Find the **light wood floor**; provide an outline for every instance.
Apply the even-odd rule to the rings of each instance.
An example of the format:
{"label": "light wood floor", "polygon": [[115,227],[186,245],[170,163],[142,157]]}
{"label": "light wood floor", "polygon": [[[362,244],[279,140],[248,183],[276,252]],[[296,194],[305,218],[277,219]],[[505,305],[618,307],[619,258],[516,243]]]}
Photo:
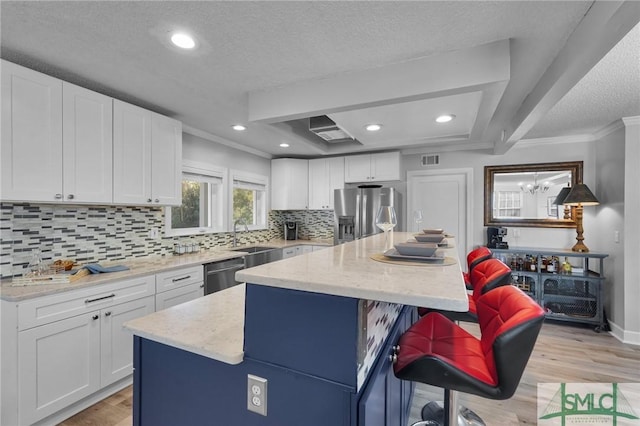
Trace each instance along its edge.
{"label": "light wood floor", "polygon": [[[511,399],[504,401],[494,401],[460,393],[460,402],[477,413],[490,426],[498,426],[536,424],[536,399],[538,383],[621,382],[631,382],[640,383],[640,347],[636,346],[624,345],[607,333],[595,333],[591,328],[549,322],[544,324],[542,331],[516,394]],[[132,422],[131,410],[132,400],[132,391],[130,386],[62,423],[63,426],[130,426]],[[420,412],[423,405],[432,399],[442,400],[442,390],[434,387],[418,384],[412,405],[411,423],[419,420]],[[464,327],[473,333],[477,333],[477,325],[464,323]]]}

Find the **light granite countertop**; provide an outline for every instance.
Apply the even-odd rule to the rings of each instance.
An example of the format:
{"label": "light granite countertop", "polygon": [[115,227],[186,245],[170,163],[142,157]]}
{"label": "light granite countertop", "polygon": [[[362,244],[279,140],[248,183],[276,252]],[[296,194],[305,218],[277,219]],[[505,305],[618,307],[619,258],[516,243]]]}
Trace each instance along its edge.
{"label": "light granite countertop", "polygon": [[[371,259],[370,255],[382,253],[384,244],[384,235],[376,235],[364,239],[236,272],[236,278],[241,281],[276,287],[373,300],[466,312],[468,308],[467,296],[456,249],[440,249],[442,254],[457,261],[451,265],[428,265],[418,266],[383,263]],[[125,323],[125,327],[136,335],[230,364],[240,363],[243,359],[245,285],[240,285]],[[394,241],[406,241],[413,234],[395,232]]]}
{"label": "light granite countertop", "polygon": [[243,362],[245,285],[241,284],[149,315],[126,322],[124,326],[138,336],[230,364],[238,364]]}
{"label": "light granite countertop", "polygon": [[[446,266],[435,264],[413,265],[384,263],[371,259],[372,255],[382,253],[384,245],[384,234],[378,234],[373,236],[293,258],[240,271],[236,275],[237,280],[249,283],[275,287],[387,302],[438,309],[463,312],[468,310],[468,300],[456,248],[438,249],[439,253],[455,260],[455,264]],[[392,237],[395,242],[404,242],[412,238],[413,233],[395,232]],[[451,245],[456,244],[451,237]]]}
{"label": "light granite countertop", "polygon": [[127,279],[185,267],[198,265],[240,257],[248,253],[245,252],[230,251],[257,246],[279,248],[303,245],[332,245],[333,240],[288,240],[278,239],[261,243],[239,246],[235,248],[223,247],[200,251],[196,253],[166,256],[150,256],[111,262],[100,262],[101,266],[120,265],[128,266],[129,270],[124,271],[91,275],[81,278],[71,283],[57,284],[43,284],[24,286],[12,286],[12,280],[2,280],[0,287],[0,299],[10,301],[18,301],[88,287],[109,283],[114,281]]}

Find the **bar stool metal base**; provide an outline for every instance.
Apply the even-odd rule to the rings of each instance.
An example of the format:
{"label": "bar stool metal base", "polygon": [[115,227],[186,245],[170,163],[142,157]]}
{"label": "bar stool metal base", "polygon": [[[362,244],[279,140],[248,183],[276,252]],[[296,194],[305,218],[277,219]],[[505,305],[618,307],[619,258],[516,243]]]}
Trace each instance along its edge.
{"label": "bar stool metal base", "polygon": [[[431,401],[423,407],[421,416],[424,421],[415,423],[411,426],[436,425],[446,426],[444,416],[444,403],[441,401]],[[459,406],[457,424],[459,426],[486,426],[483,420],[473,411],[463,406]]]}

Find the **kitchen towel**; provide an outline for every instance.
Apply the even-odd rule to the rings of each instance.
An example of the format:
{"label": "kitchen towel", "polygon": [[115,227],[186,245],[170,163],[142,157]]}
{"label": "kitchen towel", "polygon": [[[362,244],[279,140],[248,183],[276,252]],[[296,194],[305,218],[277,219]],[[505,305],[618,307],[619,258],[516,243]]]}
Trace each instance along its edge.
{"label": "kitchen towel", "polygon": [[90,271],[93,274],[105,273],[122,271],[130,269],[123,265],[116,265],[108,267],[104,267],[96,263],[88,264],[82,267]]}

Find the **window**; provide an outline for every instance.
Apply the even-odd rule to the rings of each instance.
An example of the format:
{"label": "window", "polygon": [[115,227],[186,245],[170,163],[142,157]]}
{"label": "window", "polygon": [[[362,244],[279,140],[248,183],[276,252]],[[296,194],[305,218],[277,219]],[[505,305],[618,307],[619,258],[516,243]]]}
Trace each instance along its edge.
{"label": "window", "polygon": [[165,208],[165,233],[170,236],[187,235],[225,231],[224,202],[225,197],[224,178],[227,170],[184,165],[182,179],[182,206],[169,207]]}
{"label": "window", "polygon": [[232,213],[233,221],[245,224],[251,229],[263,229],[267,227],[267,177],[240,172],[233,172]]}
{"label": "window", "polygon": [[522,191],[494,191],[494,197],[493,204],[494,208],[493,215],[495,217],[521,217],[522,199]]}

